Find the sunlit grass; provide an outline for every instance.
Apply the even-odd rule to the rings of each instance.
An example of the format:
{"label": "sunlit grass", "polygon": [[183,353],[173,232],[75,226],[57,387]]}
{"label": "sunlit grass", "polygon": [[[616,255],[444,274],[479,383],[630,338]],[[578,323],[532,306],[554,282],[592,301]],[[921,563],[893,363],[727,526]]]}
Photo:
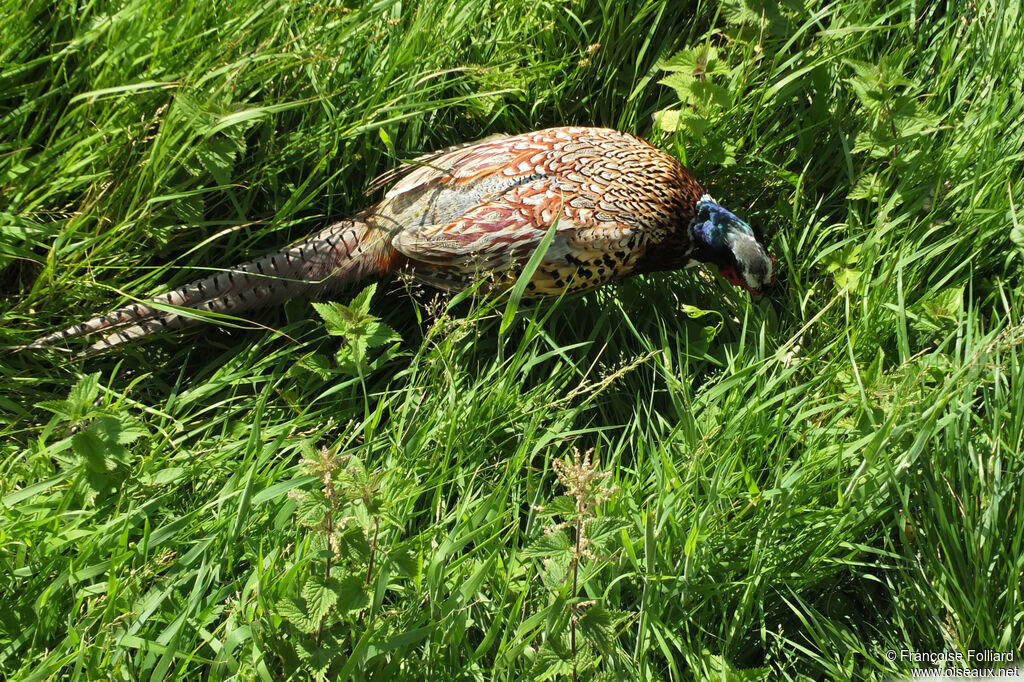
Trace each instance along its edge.
{"label": "sunlit grass", "polygon": [[[277,247],[370,204],[369,180],[395,164],[381,131],[401,157],[488,135],[569,123],[613,126],[645,136],[685,161],[724,205],[763,227],[781,272],[777,289],[759,301],[697,271],[648,276],[555,304],[525,305],[507,326],[504,301],[438,299],[398,283],[380,284],[367,312],[396,330],[402,341],[373,346],[359,365],[302,300],[256,316],[273,331],[195,331],[134,344],[83,363],[45,352],[0,355],[0,675],[10,679],[510,679],[604,675],[611,679],[882,679],[914,666],[886,660],[886,650],[1022,652],[1024,524],[1020,519],[1024,441],[1024,226],[1024,46],[1019,5],[1000,1],[947,8],[917,3],[749,4],[574,2],[173,3],[141,0],[124,4],[9,2],[0,11],[0,345],[10,346]],[[592,449],[614,495],[597,511],[594,556],[581,559],[544,533],[553,518],[572,518],[551,461],[571,456]],[[661,84],[675,64],[717,59],[709,71]],[[337,457],[334,494],[315,461]]]}

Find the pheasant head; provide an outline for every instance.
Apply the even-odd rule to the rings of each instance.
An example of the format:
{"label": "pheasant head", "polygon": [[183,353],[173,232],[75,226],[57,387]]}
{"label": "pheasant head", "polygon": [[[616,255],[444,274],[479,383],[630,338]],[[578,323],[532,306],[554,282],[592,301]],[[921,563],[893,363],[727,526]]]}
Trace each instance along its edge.
{"label": "pheasant head", "polygon": [[698,201],[695,207],[695,216],[690,225],[690,234],[694,248],[691,258],[717,266],[720,274],[733,284],[742,287],[755,294],[760,294],[774,280],[774,263],[752,228],[746,223],[705,194]]}

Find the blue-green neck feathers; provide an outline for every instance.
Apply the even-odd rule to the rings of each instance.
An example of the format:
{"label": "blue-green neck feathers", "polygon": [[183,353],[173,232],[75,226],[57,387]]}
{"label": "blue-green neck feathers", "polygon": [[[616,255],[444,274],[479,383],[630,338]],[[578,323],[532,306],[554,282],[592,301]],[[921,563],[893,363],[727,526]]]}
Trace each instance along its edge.
{"label": "blue-green neck feathers", "polygon": [[696,216],[691,226],[691,236],[695,247],[693,257],[700,261],[716,265],[722,275],[732,283],[759,294],[774,279],[773,263],[765,248],[749,225],[705,194],[695,205]]}

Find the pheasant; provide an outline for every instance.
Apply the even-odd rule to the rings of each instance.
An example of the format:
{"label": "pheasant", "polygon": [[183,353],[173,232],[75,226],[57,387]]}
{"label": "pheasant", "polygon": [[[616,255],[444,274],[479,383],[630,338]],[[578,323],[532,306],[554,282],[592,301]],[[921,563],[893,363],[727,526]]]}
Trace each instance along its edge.
{"label": "pheasant", "polygon": [[102,350],[155,332],[188,326],[196,317],[172,311],[174,307],[231,314],[279,303],[297,296],[326,296],[362,279],[405,271],[426,284],[443,289],[458,289],[478,281],[494,292],[510,289],[552,225],[555,234],[526,285],[526,297],[581,292],[637,274],[682,268],[701,263],[713,264],[729,282],[758,294],[773,281],[773,261],[751,227],[716,202],[678,161],[638,137],[610,129],[579,127],[559,127],[512,136],[497,136],[427,154],[375,180],[372,190],[398,180],[380,202],[283,250],[242,264],[141,303],[135,303],[36,340],[30,347],[48,346],[76,336],[109,332],[85,352]]}

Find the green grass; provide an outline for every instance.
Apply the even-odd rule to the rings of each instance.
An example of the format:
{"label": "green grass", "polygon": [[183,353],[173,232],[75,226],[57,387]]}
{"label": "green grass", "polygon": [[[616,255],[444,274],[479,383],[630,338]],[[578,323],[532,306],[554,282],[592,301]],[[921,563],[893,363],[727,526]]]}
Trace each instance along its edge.
{"label": "green grass", "polygon": [[[570,123],[611,126],[646,136],[683,160],[722,203],[764,228],[781,273],[776,291],[759,301],[696,271],[649,276],[557,303],[523,305],[508,325],[504,301],[448,301],[383,283],[364,311],[364,331],[383,321],[401,336],[355,355],[302,300],[257,316],[269,329],[171,334],[83,362],[41,351],[0,354],[0,677],[13,680],[78,679],[540,679],[573,675],[572,635],[579,679],[880,680],[921,666],[886,659],[886,650],[1024,652],[1024,351],[1024,16],[1015,1],[949,2],[726,3],[482,0],[348,2],[6,2],[0,14],[0,341],[7,347],[275,248],[372,202],[365,187],[399,158],[477,137]],[[552,461],[593,449],[607,501],[578,519]],[[596,558],[572,559],[580,527],[588,532]],[[703,80],[688,77],[701,56],[712,57]]]}

